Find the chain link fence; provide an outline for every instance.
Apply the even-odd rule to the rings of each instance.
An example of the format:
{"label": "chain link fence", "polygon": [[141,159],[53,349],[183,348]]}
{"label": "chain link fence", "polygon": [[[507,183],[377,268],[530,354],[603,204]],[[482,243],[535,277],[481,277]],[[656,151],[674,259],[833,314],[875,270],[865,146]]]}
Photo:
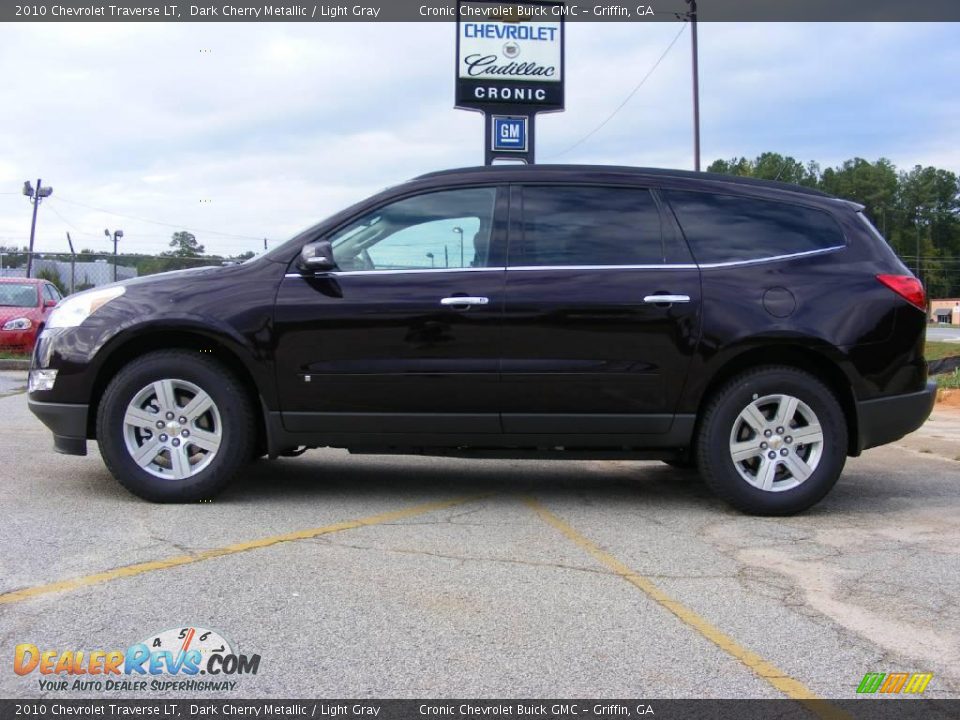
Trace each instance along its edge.
{"label": "chain link fence", "polygon": [[[71,294],[121,280],[175,270],[207,266],[215,266],[242,262],[247,257],[229,258],[218,256],[189,256],[130,254],[119,255],[87,253],[34,253],[30,269],[30,277],[45,279],[57,285],[63,295]],[[2,250],[0,254],[0,277],[11,278],[27,278],[29,252]]]}

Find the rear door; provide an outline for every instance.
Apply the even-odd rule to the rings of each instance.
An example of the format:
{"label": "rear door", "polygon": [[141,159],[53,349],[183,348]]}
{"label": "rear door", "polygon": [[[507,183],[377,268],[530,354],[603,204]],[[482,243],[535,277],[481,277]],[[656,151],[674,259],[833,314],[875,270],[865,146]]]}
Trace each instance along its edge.
{"label": "rear door", "polygon": [[700,317],[700,276],[681,237],[662,208],[656,193],[645,187],[530,184],[511,188],[511,212],[503,337],[502,384],[504,432],[512,433],[611,433],[657,434],[669,431],[699,335]]}

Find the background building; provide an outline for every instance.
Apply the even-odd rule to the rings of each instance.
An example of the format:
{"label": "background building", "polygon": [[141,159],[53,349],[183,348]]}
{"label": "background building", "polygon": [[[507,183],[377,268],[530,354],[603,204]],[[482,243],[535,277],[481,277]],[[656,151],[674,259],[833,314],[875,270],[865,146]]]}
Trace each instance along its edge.
{"label": "background building", "polygon": [[960,326],[960,298],[947,298],[943,299],[935,299],[930,301],[930,320],[934,322],[953,325]]}

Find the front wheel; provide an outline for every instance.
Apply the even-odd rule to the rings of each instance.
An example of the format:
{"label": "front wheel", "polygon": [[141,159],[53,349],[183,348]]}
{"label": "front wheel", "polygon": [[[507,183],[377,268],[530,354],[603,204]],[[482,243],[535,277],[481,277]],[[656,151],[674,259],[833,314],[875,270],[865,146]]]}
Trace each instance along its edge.
{"label": "front wheel", "polygon": [[819,502],[836,483],[845,464],[847,445],[847,426],[841,407],[830,389],[816,377],[795,368],[771,366],[748,371],[732,379],[712,397],[702,417],[697,445],[699,467],[706,483],[715,493],[735,507],[750,514],[780,516],[798,513]]}
{"label": "front wheel", "polygon": [[157,502],[189,502],[209,498],[223,487],[251,457],[255,441],[253,417],[246,394],[229,371],[214,360],[186,350],[153,352],[135,360],[120,370],[105,391],[97,415],[97,436],[102,457],[109,470],[124,487],[142,498]]}

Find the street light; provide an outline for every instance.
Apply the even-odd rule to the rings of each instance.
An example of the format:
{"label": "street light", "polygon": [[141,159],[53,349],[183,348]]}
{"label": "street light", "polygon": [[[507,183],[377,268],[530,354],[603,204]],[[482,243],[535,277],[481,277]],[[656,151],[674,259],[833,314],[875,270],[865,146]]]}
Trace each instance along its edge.
{"label": "street light", "polygon": [[[117,282],[117,246],[118,240],[124,236],[123,231],[118,229],[112,233],[113,247],[113,281]],[[111,232],[105,228],[104,233],[106,237],[111,238]]]}
{"label": "street light", "polygon": [[459,234],[460,246],[460,267],[463,268],[464,266],[464,232],[461,227],[457,226],[452,229],[453,232]]}
{"label": "street light", "polygon": [[53,187],[46,187],[42,186],[42,180],[38,178],[36,189],[31,185],[29,180],[25,181],[22,190],[24,196],[28,197],[33,206],[29,248],[27,263],[26,277],[31,277],[37,215],[38,208],[43,199],[49,197],[53,191]]}

